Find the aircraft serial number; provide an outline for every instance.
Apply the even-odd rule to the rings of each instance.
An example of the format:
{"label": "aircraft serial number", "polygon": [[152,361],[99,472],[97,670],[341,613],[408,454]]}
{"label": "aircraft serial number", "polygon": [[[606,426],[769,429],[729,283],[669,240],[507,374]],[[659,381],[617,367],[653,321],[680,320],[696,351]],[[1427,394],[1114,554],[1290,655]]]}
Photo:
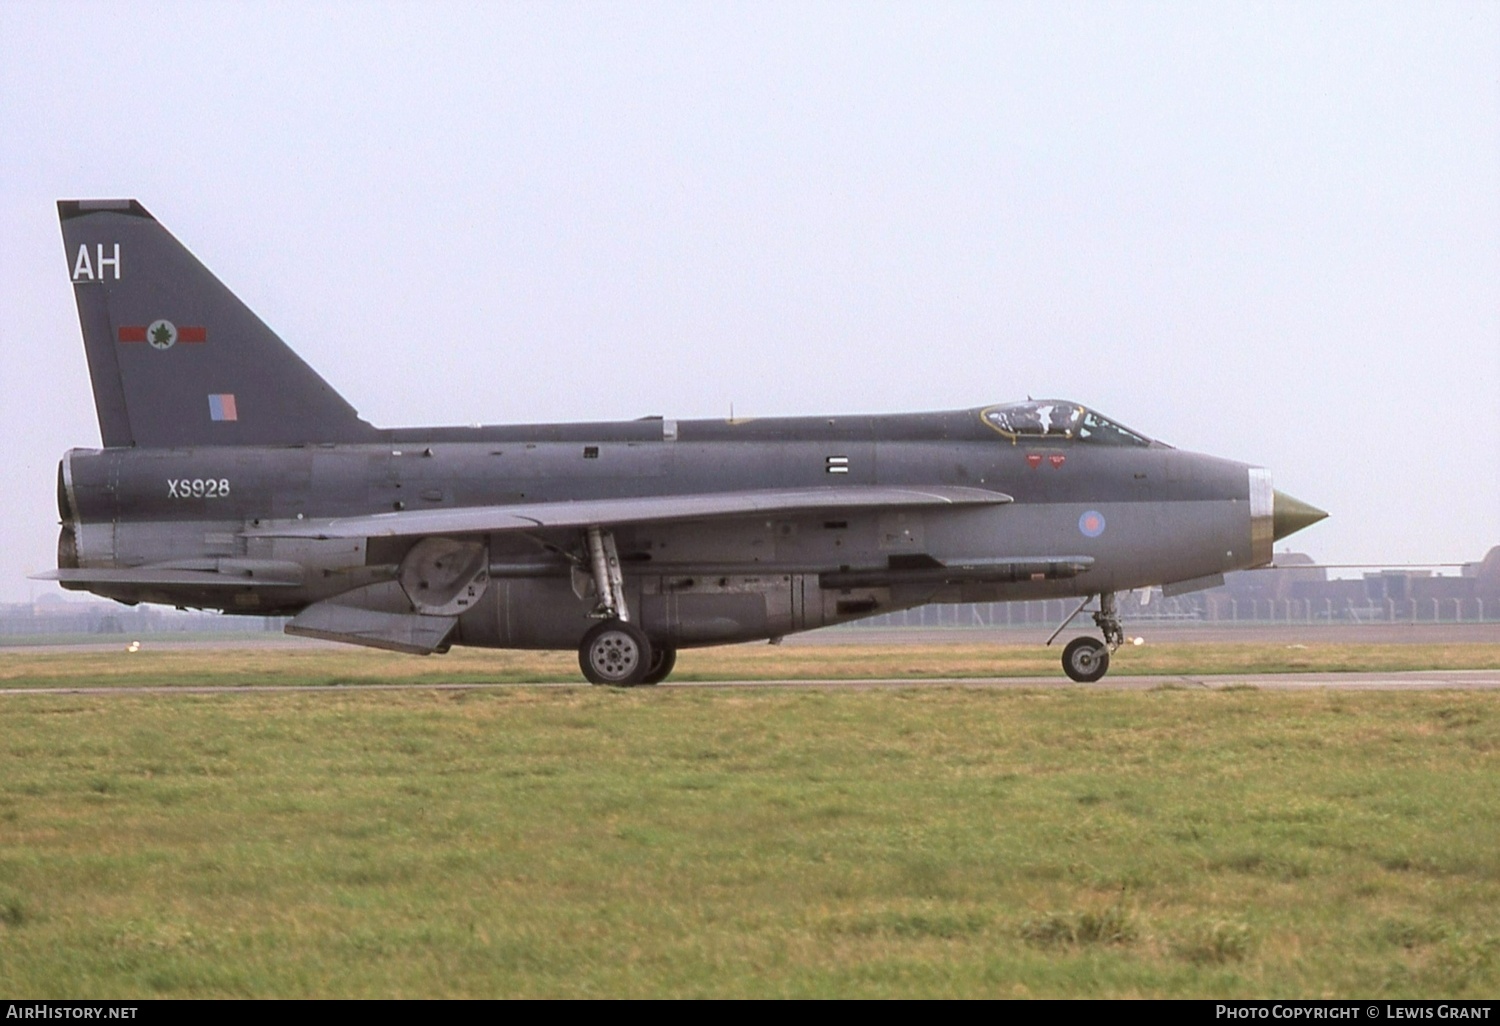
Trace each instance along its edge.
{"label": "aircraft serial number", "polygon": [[169,497],[182,499],[189,498],[224,498],[230,495],[230,479],[198,479],[167,479]]}

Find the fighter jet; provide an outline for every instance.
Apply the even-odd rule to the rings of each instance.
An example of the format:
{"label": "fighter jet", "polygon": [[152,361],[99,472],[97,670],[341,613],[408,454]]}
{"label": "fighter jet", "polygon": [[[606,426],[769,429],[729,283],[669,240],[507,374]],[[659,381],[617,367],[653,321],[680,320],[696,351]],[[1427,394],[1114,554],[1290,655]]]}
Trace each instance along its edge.
{"label": "fighter jet", "polygon": [[1274,489],[1265,468],[1172,448],[1072,400],[1023,401],[934,413],[723,420],[672,420],[408,429],[373,428],[135,200],[71,200],[58,203],[65,251],[84,337],[103,448],[69,450],[58,467],[58,569],[39,576],[119,601],[289,617],[287,633],[423,655],[463,646],[577,650],[582,674],[595,685],[632,686],[663,681],[682,648],[769,639],[920,605],[1078,597],[1102,636],[1075,637],[1062,651],[1063,670],[1075,681],[1099,681],[1124,638],[1114,594],[1160,584],[1173,593],[1218,585],[1226,571],[1269,564],[1273,542],[1327,515]]}

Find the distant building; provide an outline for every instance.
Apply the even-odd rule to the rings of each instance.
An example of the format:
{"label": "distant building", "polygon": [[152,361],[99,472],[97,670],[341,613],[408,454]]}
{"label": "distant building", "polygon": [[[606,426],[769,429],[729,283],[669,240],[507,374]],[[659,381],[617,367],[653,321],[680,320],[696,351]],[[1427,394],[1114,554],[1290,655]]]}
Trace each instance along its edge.
{"label": "distant building", "polygon": [[1277,553],[1274,569],[1238,572],[1227,575],[1224,587],[1177,598],[1180,608],[1193,609],[1204,619],[1221,621],[1234,619],[1363,622],[1383,621],[1470,622],[1500,619],[1500,546],[1495,546],[1478,562],[1464,564],[1458,576],[1440,576],[1427,569],[1384,569],[1364,573],[1361,578],[1332,580],[1303,553]]}

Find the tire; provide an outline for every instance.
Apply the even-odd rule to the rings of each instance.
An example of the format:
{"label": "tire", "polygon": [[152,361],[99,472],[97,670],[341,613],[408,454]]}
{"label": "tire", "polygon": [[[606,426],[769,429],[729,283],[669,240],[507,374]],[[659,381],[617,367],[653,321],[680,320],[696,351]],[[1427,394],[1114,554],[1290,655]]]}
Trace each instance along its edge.
{"label": "tire", "polygon": [[593,627],[585,635],[579,647],[579,662],[583,674],[592,684],[620,687],[630,687],[644,682],[653,664],[652,646],[645,634],[632,624],[616,620],[607,620]]}
{"label": "tire", "polygon": [[671,672],[674,667],[677,654],[675,649],[664,646],[653,645],[651,667],[640,683],[646,685],[653,685],[661,683]]}
{"label": "tire", "polygon": [[1085,683],[1097,682],[1104,677],[1108,670],[1110,658],[1108,650],[1103,643],[1091,637],[1079,637],[1068,643],[1062,655],[1062,666],[1067,676],[1076,682]]}

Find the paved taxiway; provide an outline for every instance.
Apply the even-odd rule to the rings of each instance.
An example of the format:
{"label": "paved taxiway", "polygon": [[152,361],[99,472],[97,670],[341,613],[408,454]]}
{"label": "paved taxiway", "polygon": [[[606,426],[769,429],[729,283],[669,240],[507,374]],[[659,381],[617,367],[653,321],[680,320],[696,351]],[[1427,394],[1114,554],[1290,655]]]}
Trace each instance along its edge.
{"label": "paved taxiway", "polygon": [[[1052,676],[1005,678],[946,678],[926,679],[894,678],[847,680],[668,681],[661,688],[823,688],[856,689],[909,687],[1026,688],[1080,688],[1137,691],[1168,687],[1211,690],[1232,687],[1249,687],[1268,690],[1500,690],[1500,670],[1436,670],[1430,671],[1260,674],[1112,676],[1097,684],[1080,685]],[[581,683],[476,683],[438,684],[428,683],[321,685],[197,685],[94,687],[0,688],[0,696],[47,695],[119,696],[149,694],[193,694],[197,695],[302,692],[455,691],[529,687],[562,688],[588,686]]]}
{"label": "paved taxiway", "polygon": [[[1148,644],[1164,643],[1318,644],[1500,644],[1500,621],[1481,623],[1376,623],[1372,624],[1238,623],[1126,623],[1127,634],[1144,636]],[[998,627],[897,628],[850,626],[826,628],[785,637],[786,646],[930,645],[945,644],[1043,647],[1055,624],[1028,627]],[[231,650],[247,649],[352,651],[349,645],[272,633],[250,633],[203,638],[186,633],[171,632],[138,636],[154,651]],[[25,643],[23,639],[5,639],[0,653],[59,653],[116,650],[136,635],[118,634],[101,641],[97,637],[68,643]],[[1059,651],[1068,638],[1089,632],[1082,625],[1063,634],[1053,645]]]}
{"label": "paved taxiway", "polygon": [[[704,682],[668,681],[661,687],[760,688],[775,687],[878,688],[928,686],[1008,688],[1101,688],[1115,690],[1148,690],[1161,687],[1216,688],[1247,686],[1270,690],[1369,690],[1500,689],[1500,670],[1430,670],[1426,671],[1133,676],[1113,674],[1096,685],[1075,685],[1060,675],[1002,678],[887,678],[858,680],[800,679]],[[1249,643],[1292,646],[1314,644],[1448,644],[1500,642],[1500,623],[1466,624],[1402,624],[1339,625],[1293,624],[1143,625],[1137,630],[1155,642]],[[568,684],[467,683],[461,684],[406,683],[396,684],[289,686],[198,685],[94,687],[0,688],[0,696],[29,694],[74,695],[191,694],[310,691],[461,690],[524,687],[585,687],[581,681]],[[787,645],[912,644],[957,643],[964,644],[1041,645],[1035,631],[1008,629],[928,629],[834,628],[786,638]],[[154,651],[257,648],[343,649],[335,643],[271,635],[242,640],[192,640],[160,635],[148,640]],[[1,652],[23,653],[116,650],[122,640],[72,645],[6,646]]]}
{"label": "paved taxiway", "polygon": [[[1126,635],[1144,637],[1148,644],[1175,643],[1310,644],[1428,644],[1500,643],[1500,621],[1481,623],[1306,623],[1154,622],[1125,620]],[[1037,625],[1030,627],[999,627],[894,628],[855,626],[828,628],[786,637],[786,645],[951,644],[1041,645],[1056,625]],[[1086,615],[1058,639],[1091,633]]]}

